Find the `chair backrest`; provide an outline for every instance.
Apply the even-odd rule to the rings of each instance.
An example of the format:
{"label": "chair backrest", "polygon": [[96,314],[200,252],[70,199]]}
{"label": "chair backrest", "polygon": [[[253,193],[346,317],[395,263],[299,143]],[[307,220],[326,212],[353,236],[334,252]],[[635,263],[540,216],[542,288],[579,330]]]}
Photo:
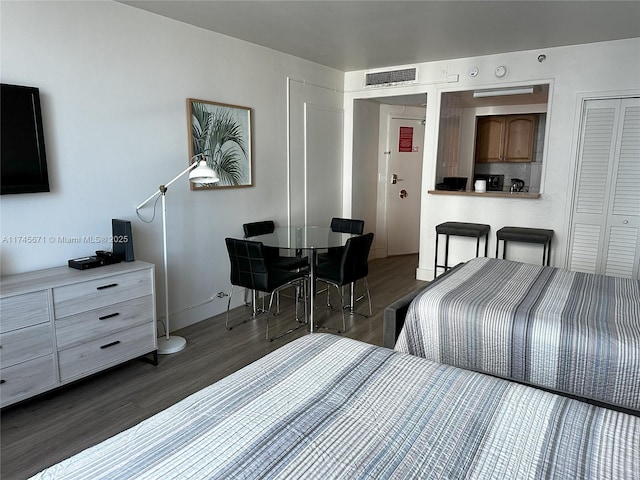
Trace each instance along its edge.
{"label": "chair backrest", "polygon": [[340,283],[344,285],[368,276],[368,258],[374,236],[373,232],[367,234],[349,238],[346,243],[342,256],[340,264]]}
{"label": "chair backrest", "polygon": [[263,251],[263,244],[260,242],[230,238],[225,238],[228,253],[231,267],[230,278],[232,285],[240,286],[249,289],[263,291],[268,291],[268,270]]}
{"label": "chair backrest", "polygon": [[332,231],[336,232],[349,233],[358,235],[362,235],[364,230],[364,222],[363,220],[334,217],[332,218],[330,227]]}
{"label": "chair backrest", "polygon": [[270,220],[262,221],[243,224],[244,236],[246,238],[255,236],[274,232],[275,228],[274,221]]}

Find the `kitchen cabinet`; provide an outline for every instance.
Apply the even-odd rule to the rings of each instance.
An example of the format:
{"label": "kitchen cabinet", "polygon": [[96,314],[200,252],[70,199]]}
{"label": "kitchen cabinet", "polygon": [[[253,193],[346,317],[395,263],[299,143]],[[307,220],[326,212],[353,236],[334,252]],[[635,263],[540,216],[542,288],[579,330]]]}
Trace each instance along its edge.
{"label": "kitchen cabinet", "polygon": [[536,128],[537,115],[532,114],[524,115],[495,115],[478,117],[476,129],[476,163],[519,162],[532,162]]}

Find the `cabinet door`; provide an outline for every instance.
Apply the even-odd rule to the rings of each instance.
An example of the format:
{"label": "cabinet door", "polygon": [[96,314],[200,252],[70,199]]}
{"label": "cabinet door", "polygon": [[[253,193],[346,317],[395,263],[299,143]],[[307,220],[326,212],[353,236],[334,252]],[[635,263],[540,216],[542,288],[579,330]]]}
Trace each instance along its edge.
{"label": "cabinet door", "polygon": [[508,162],[532,162],[532,156],[536,123],[536,115],[527,115],[517,116],[511,115],[505,117],[505,140],[503,156],[503,161]]}
{"label": "cabinet door", "polygon": [[501,162],[503,154],[503,147],[505,136],[505,117],[501,116],[492,116],[488,117],[478,117],[477,122],[476,145],[476,163],[484,163]]}

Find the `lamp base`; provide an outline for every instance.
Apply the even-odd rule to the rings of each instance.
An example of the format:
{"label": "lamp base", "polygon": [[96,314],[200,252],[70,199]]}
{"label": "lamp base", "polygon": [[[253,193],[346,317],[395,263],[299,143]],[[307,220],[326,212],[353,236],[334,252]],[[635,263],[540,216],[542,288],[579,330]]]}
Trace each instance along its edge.
{"label": "lamp base", "polygon": [[182,350],[186,347],[186,339],[182,337],[178,336],[169,336],[168,340],[166,336],[162,336],[157,339],[158,343],[158,354],[170,354],[178,352]]}

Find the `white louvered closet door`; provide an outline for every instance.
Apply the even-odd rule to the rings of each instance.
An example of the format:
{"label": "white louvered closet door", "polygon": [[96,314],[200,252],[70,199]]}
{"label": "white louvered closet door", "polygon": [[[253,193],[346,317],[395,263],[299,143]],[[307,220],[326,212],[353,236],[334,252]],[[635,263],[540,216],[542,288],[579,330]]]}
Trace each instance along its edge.
{"label": "white louvered closet door", "polygon": [[587,101],[582,126],[576,193],[574,200],[570,244],[569,270],[625,277],[638,278],[640,258],[640,98],[627,99],[597,100]]}

